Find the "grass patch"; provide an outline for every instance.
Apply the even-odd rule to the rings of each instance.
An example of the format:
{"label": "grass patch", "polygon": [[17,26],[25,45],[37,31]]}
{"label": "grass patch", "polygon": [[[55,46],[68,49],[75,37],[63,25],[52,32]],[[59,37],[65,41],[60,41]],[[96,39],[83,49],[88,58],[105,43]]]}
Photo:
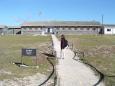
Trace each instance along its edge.
{"label": "grass patch", "polygon": [[[25,36],[17,35],[15,36],[1,36],[0,39],[0,71],[1,71],[2,70],[6,72],[7,70],[7,73],[2,73],[0,72],[0,76],[0,80],[13,78],[16,77],[22,77],[34,74],[38,72],[42,73],[46,73],[49,68],[50,70],[50,66],[51,67],[46,58],[47,57],[43,55],[39,52],[42,51],[44,52],[48,50],[48,46],[51,40],[52,39],[48,36]],[[38,62],[39,69],[38,67],[38,69],[30,67],[24,68],[19,67],[11,63],[16,62],[20,62],[21,58],[21,49],[23,48],[35,48],[39,50],[37,50],[38,58],[39,58],[37,62]],[[35,65],[35,56],[34,58],[28,57],[23,57],[24,64],[25,63],[29,65]]]}
{"label": "grass patch", "polygon": [[[115,36],[113,35],[114,36],[110,35],[112,36],[108,35],[79,35],[75,36],[75,35],[73,36],[66,36],[66,37],[68,40],[69,41],[73,43],[74,47],[84,52],[85,54],[85,58],[82,59],[86,60],[89,63],[96,67],[99,70],[106,75],[115,75]],[[115,77],[105,77],[105,80],[106,86],[114,86],[115,84]]]}

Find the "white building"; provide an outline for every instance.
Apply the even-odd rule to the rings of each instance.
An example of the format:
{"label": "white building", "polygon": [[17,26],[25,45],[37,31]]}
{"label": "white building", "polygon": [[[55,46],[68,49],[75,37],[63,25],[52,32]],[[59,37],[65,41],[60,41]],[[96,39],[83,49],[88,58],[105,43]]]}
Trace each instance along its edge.
{"label": "white building", "polygon": [[115,34],[115,25],[107,24],[105,24],[104,27],[104,34],[106,34],[110,35]]}

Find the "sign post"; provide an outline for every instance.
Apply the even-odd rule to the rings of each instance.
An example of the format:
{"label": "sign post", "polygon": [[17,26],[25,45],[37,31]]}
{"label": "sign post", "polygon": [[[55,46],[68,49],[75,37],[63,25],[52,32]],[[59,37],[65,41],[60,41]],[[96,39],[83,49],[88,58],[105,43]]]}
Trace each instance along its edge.
{"label": "sign post", "polygon": [[35,56],[36,58],[36,67],[37,65],[37,58],[36,49],[28,48],[22,48],[22,51],[21,62],[23,65],[23,56]]}

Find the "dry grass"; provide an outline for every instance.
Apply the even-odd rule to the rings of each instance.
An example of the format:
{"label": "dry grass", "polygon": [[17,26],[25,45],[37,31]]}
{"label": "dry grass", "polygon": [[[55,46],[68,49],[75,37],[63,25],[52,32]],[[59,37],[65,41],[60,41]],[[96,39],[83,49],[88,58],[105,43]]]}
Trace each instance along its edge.
{"label": "dry grass", "polygon": [[[1,73],[0,76],[0,80],[7,79],[11,79],[15,77],[22,77],[30,75],[32,75],[38,72],[42,73],[47,74],[47,69],[48,71],[51,67],[47,60],[45,55],[41,54],[41,50],[42,52],[46,52],[48,49],[49,44],[51,40],[49,36],[48,37],[40,36],[35,36],[37,37],[31,36],[3,36],[1,37],[0,38],[0,71],[7,71],[7,73],[2,73],[0,72]],[[21,56],[21,49],[23,48],[36,48],[37,50],[38,62],[37,60],[39,68],[38,69],[34,67],[30,67],[24,68],[19,67],[11,63],[16,62],[20,62]],[[23,60],[25,64],[32,65],[36,65],[36,61],[35,57],[23,57]]]}
{"label": "dry grass", "polygon": [[[102,35],[104,36],[96,35],[78,35],[76,36],[66,36],[67,39],[74,44],[74,47],[84,52],[85,52],[85,58],[82,58],[94,66],[99,70],[106,75],[115,75],[115,36],[110,36]],[[115,86],[115,77],[105,77],[105,82],[107,86]]]}

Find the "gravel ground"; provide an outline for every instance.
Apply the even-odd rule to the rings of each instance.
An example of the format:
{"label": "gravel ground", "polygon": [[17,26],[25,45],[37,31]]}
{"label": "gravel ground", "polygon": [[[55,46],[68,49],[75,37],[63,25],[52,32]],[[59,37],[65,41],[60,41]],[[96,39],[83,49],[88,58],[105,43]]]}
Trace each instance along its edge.
{"label": "gravel ground", "polygon": [[[46,76],[42,74],[38,73],[32,76],[28,76],[23,78],[15,78],[11,80],[12,79],[8,79],[1,81],[0,82],[0,86],[39,86],[39,84],[41,84],[45,79],[46,81],[47,76]],[[51,80],[44,85],[41,86],[50,86],[51,83],[53,83],[53,80]]]}
{"label": "gravel ground", "polygon": [[[67,48],[63,50],[64,58],[65,59],[60,59],[58,60],[59,62],[57,66],[57,70],[58,78],[59,86],[92,86],[97,83],[97,82],[99,79],[99,78],[96,74],[95,76],[95,72],[90,68],[84,64],[79,62],[80,61],[76,61],[72,59],[74,57],[74,53],[68,48]],[[55,35],[52,35],[53,43],[54,47],[54,51],[55,50],[57,54],[57,58],[60,58],[60,43],[58,39],[57,39]],[[96,86],[105,86],[103,82],[102,82],[98,85]],[[80,58],[78,57],[76,56],[76,58]]]}

